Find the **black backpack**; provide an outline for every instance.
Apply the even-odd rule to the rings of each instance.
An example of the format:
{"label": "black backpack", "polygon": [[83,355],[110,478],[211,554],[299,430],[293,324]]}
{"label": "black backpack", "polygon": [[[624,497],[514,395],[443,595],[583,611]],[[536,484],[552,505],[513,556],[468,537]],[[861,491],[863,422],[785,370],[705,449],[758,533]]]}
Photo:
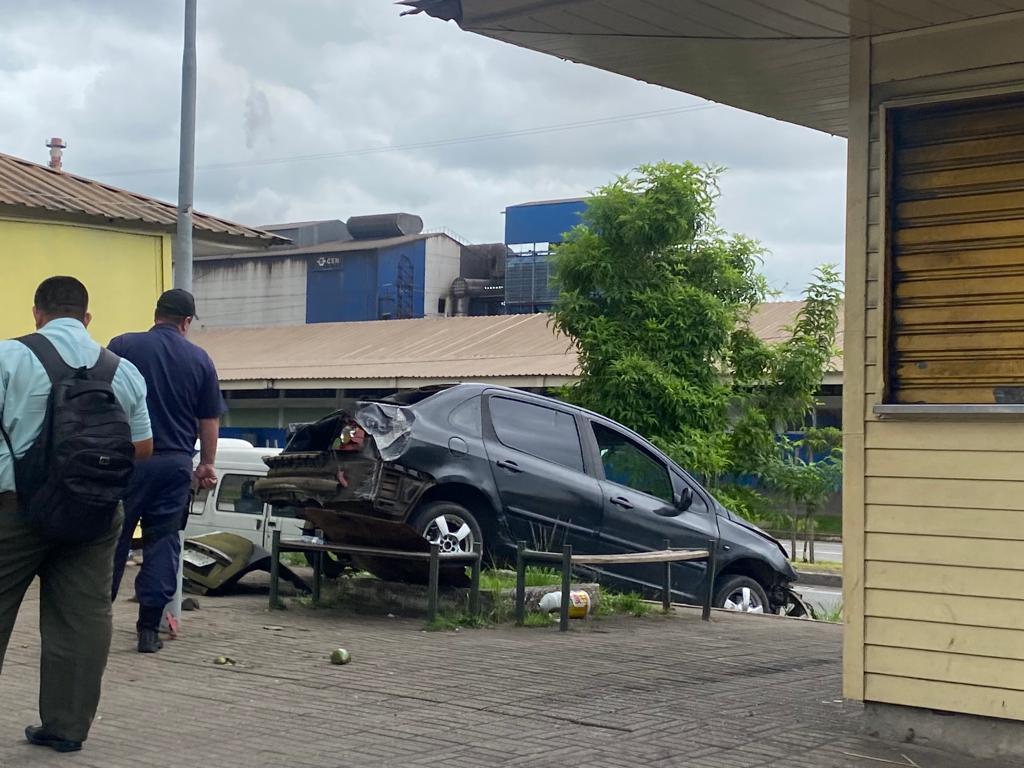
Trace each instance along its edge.
{"label": "black backpack", "polygon": [[128,417],[115,396],[111,384],[121,359],[104,347],[94,367],[75,369],[66,364],[50,341],[38,333],[16,339],[32,351],[44,367],[51,381],[51,390],[40,435],[22,458],[15,458],[11,441],[0,419],[0,427],[12,457],[19,509],[43,538],[62,543],[81,543],[93,541],[109,531],[134,469],[134,449]]}

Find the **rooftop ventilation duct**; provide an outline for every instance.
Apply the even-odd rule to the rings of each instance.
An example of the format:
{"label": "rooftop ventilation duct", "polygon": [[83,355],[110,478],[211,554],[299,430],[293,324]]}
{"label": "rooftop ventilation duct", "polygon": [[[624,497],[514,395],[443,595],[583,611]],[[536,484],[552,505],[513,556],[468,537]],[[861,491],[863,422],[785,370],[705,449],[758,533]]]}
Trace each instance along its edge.
{"label": "rooftop ventilation duct", "polygon": [[346,223],[346,227],[353,238],[359,240],[380,239],[420,234],[423,229],[423,220],[418,216],[405,213],[391,213],[350,217]]}

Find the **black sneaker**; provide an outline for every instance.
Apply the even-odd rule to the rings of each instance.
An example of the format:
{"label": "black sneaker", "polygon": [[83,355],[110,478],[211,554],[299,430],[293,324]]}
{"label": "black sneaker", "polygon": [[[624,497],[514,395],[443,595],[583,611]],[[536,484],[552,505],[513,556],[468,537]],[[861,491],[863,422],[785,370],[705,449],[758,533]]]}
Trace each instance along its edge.
{"label": "black sneaker", "polygon": [[60,738],[47,733],[42,726],[28,726],[25,730],[25,734],[27,741],[31,744],[36,746],[49,747],[58,752],[64,753],[80,751],[82,747],[82,741],[73,741]]}
{"label": "black sneaker", "polygon": [[155,653],[163,648],[163,644],[159,637],[158,631],[151,629],[141,629],[138,634],[138,653]]}

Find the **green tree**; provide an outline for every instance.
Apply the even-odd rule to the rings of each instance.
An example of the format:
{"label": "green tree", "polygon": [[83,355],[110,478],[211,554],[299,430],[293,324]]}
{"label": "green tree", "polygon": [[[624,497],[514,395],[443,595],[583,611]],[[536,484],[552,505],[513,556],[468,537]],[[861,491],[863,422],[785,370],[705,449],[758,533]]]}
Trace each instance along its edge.
{"label": "green tree", "polygon": [[835,269],[822,267],[807,294],[808,304],[796,321],[792,340],[773,347],[762,343],[748,327],[752,312],[770,293],[759,268],[764,250],[754,239],[725,233],[714,220],[720,169],[664,163],[643,166],[605,186],[590,199],[582,221],[555,250],[553,264],[560,295],[553,312],[554,327],[574,340],[579,352],[580,378],[562,393],[566,399],[605,414],[643,434],[733,502],[724,478],[743,473],[768,477],[767,467],[780,459],[779,434],[792,424],[802,426],[833,350],[840,290]]}

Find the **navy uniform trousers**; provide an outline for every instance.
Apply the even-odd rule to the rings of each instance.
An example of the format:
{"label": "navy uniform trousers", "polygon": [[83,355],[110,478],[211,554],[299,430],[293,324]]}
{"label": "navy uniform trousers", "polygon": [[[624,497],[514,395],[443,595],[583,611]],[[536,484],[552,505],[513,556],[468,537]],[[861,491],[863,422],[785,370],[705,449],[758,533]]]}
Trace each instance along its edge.
{"label": "navy uniform trousers", "polygon": [[116,599],[136,526],[141,521],[143,540],[143,563],[135,582],[135,591],[140,605],[137,629],[158,629],[166,606],[176,593],[178,564],[181,553],[179,533],[186,515],[193,470],[192,454],[180,452],[155,453],[148,461],[138,463],[124,501],[125,514],[123,530],[116,552],[111,596]]}

